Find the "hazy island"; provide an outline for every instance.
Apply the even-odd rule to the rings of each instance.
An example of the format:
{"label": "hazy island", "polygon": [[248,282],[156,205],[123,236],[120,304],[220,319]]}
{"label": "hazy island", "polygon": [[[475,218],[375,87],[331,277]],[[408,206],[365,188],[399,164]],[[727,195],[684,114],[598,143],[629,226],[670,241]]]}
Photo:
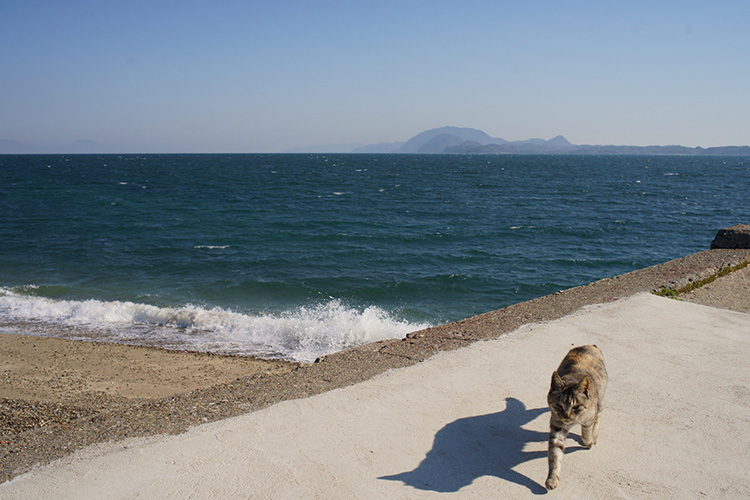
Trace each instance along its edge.
{"label": "hazy island", "polygon": [[570,143],[566,138],[560,135],[548,140],[540,139],[532,139],[517,141],[507,141],[501,138],[493,138],[481,130],[448,126],[425,131],[403,142],[380,143],[368,145],[352,144],[308,146],[283,151],[287,153],[416,153],[439,154],[540,154],[625,155],[717,155],[750,156],[750,146],[729,146],[704,148],[698,147],[694,148],[676,145],[660,146],[598,145],[578,145]]}

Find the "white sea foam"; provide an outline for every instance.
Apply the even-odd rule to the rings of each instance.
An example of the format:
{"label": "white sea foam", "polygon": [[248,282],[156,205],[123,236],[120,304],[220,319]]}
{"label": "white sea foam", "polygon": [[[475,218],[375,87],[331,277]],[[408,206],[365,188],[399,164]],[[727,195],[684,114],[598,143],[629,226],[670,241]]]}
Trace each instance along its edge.
{"label": "white sea foam", "polygon": [[81,301],[57,300],[20,294],[0,287],[0,320],[64,325],[83,328],[86,333],[76,338],[83,338],[163,347],[168,348],[265,357],[276,357],[310,363],[320,356],[367,343],[390,338],[401,338],[410,332],[430,326],[401,321],[379,307],[369,307],[361,310],[349,307],[337,300],[313,306],[299,308],[280,314],[244,314],[216,307],[209,309],[190,305],[174,308],[129,302],[89,300]]}

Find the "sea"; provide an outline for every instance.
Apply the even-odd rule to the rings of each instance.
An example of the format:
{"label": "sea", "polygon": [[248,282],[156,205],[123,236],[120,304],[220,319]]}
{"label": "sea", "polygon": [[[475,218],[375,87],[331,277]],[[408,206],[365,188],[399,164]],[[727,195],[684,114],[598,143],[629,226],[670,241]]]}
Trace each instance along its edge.
{"label": "sea", "polygon": [[0,155],[0,331],[308,362],[329,353],[459,319],[705,250],[719,229],[750,220],[750,157],[672,156],[249,154],[157,154],[149,155]]}

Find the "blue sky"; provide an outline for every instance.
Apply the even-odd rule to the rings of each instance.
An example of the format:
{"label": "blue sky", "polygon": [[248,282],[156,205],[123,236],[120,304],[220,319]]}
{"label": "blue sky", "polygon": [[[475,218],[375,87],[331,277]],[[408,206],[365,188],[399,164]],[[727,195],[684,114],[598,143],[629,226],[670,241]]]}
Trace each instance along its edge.
{"label": "blue sky", "polygon": [[576,144],[679,144],[689,146],[750,145],[750,28],[750,1],[721,1],[473,1],[217,1],[64,1],[0,0],[0,138],[50,150],[78,140],[93,140],[114,152],[273,152],[304,145],[403,141],[426,129],[447,125],[480,128],[492,136],[512,140],[563,135]]}

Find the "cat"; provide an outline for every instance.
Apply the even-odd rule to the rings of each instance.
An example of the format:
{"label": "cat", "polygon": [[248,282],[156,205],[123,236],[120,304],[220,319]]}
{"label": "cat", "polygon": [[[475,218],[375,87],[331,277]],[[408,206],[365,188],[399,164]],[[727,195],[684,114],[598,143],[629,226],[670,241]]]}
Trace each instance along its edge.
{"label": "cat", "polygon": [[590,448],[596,443],[603,404],[604,393],[607,385],[607,375],[601,350],[594,344],[571,349],[552,376],[551,385],[548,395],[548,403],[551,411],[548,456],[549,470],[545,485],[548,490],[556,488],[559,484],[561,465],[567,434],[573,425],[580,424],[582,429],[581,436],[584,446]]}

